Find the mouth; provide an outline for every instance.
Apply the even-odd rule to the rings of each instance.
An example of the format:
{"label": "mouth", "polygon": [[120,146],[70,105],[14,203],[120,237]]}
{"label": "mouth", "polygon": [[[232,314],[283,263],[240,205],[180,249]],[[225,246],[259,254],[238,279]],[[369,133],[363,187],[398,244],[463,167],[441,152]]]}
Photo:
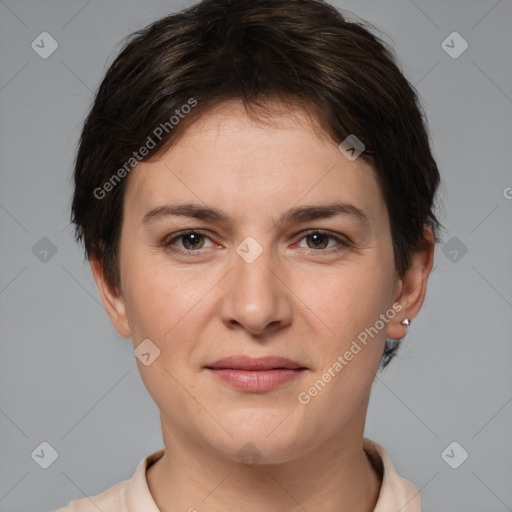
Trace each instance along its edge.
{"label": "mouth", "polygon": [[262,392],[269,391],[298,378],[308,369],[304,366],[287,358],[275,357],[252,358],[244,356],[234,356],[221,359],[205,366],[207,370],[224,383],[243,391],[248,392]]}

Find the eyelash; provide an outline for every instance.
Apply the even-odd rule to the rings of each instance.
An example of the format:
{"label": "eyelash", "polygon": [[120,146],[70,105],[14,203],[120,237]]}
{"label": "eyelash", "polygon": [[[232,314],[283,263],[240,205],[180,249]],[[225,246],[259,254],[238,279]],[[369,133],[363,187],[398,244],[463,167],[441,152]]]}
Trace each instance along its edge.
{"label": "eyelash", "polygon": [[[306,231],[299,240],[315,234],[323,235],[335,241],[343,248],[336,247],[328,249],[316,249],[304,248],[308,253],[317,255],[321,253],[330,255],[335,252],[351,247],[352,245],[348,240],[338,237],[327,231],[318,229]],[[201,249],[195,250],[182,249],[172,246],[176,241],[190,234],[195,234],[210,238],[205,232],[199,229],[191,229],[172,235],[172,238],[168,238],[162,243],[163,247],[173,252],[188,256],[198,256],[202,255]]]}

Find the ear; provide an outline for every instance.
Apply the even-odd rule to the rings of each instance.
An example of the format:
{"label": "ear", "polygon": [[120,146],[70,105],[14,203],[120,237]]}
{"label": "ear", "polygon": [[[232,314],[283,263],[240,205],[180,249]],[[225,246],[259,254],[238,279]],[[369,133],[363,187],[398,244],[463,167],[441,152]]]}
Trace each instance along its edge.
{"label": "ear", "polygon": [[125,303],[121,293],[107,281],[103,268],[99,260],[91,257],[90,262],[93,275],[99,290],[102,301],[106,311],[113,325],[118,333],[125,338],[130,338],[131,334],[129,324],[127,319]]}
{"label": "ear", "polygon": [[423,248],[413,254],[411,265],[402,278],[397,280],[394,303],[398,302],[403,306],[401,310],[388,325],[387,333],[387,337],[394,339],[398,339],[404,337],[407,331],[407,327],[400,324],[405,318],[411,322],[418,314],[423,304],[425,298],[427,287],[427,281],[433,265],[435,245],[434,237],[430,227],[424,227],[424,234],[425,243]]}

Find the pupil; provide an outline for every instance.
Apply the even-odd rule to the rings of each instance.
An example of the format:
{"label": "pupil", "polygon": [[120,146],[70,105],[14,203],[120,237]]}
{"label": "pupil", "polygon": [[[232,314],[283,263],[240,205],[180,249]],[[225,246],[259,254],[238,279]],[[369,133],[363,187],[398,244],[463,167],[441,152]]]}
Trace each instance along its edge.
{"label": "pupil", "polygon": [[316,246],[321,246],[325,245],[324,241],[321,239],[323,239],[325,235],[318,233],[314,233],[316,234],[312,234],[311,236],[313,240],[313,244]]}
{"label": "pupil", "polygon": [[197,245],[199,242],[199,237],[200,235],[192,233],[190,234],[188,234],[186,238],[187,245]]}

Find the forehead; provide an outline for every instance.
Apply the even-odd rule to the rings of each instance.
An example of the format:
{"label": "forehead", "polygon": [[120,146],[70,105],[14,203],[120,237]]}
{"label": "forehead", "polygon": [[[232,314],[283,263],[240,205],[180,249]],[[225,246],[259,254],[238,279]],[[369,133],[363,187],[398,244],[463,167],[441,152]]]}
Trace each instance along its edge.
{"label": "forehead", "polygon": [[260,118],[248,115],[239,102],[229,102],[204,114],[192,123],[170,149],[152,161],[139,163],[131,173],[125,198],[128,213],[136,211],[139,216],[148,210],[165,203],[187,200],[230,207],[240,216],[263,215],[266,210],[276,213],[300,203],[325,203],[343,200],[356,204],[372,218],[386,217],[385,206],[374,168],[368,161],[360,157],[353,161],[348,160],[339,150],[337,144],[325,133],[314,119],[301,109],[293,109],[277,106],[273,114]]}

